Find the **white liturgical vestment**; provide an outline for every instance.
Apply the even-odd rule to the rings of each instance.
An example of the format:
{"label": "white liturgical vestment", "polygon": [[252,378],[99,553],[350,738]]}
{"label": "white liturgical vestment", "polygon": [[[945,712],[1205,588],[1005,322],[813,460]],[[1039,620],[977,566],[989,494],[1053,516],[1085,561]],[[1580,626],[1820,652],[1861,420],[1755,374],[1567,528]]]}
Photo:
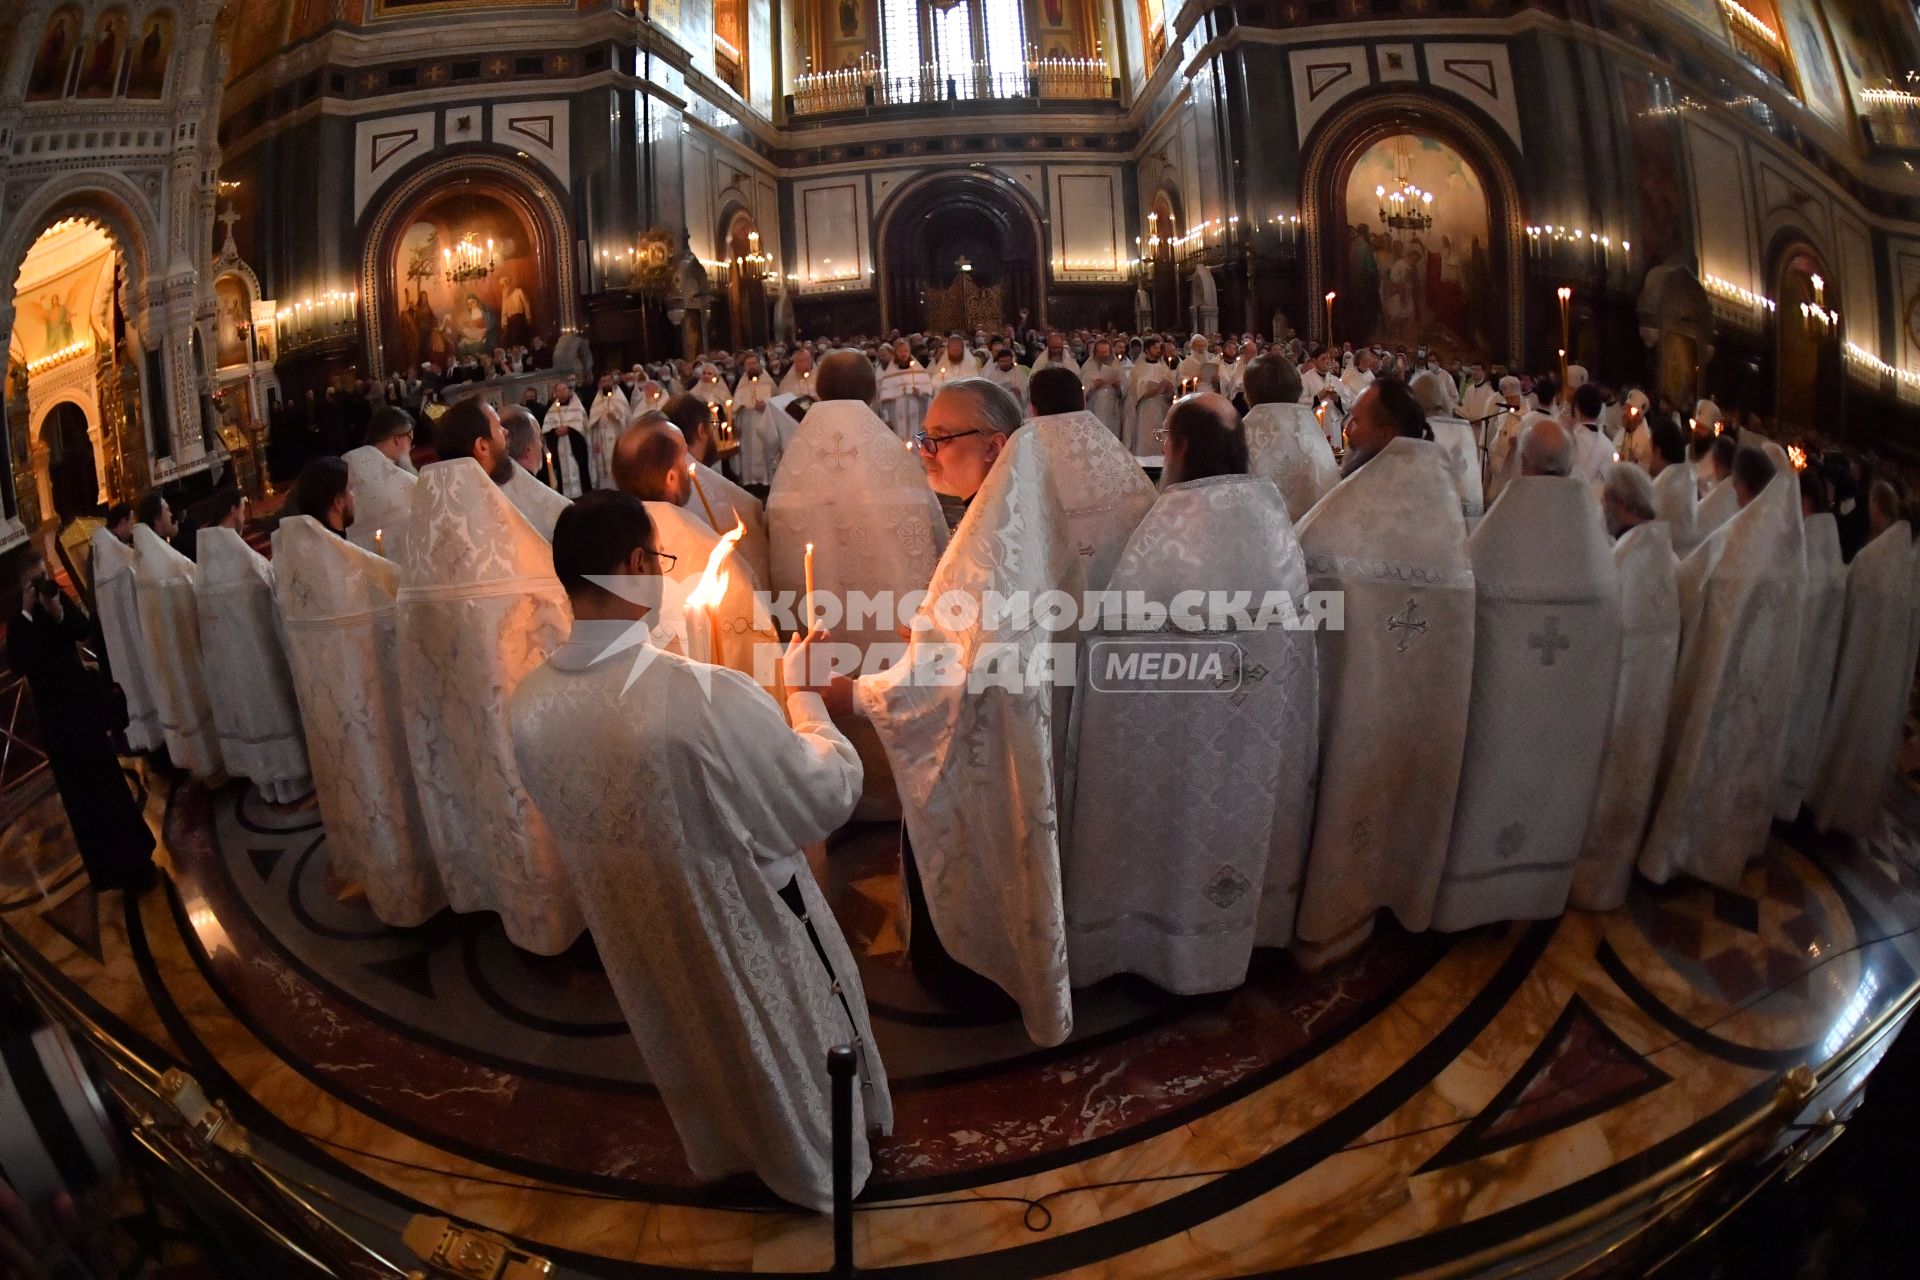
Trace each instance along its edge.
{"label": "white liturgical vestment", "polygon": [[1434,439],[1446,452],[1452,477],[1460,497],[1463,518],[1472,519],[1480,517],[1485,511],[1480,458],[1472,427],[1464,420],[1448,417],[1432,417],[1427,420]]}
{"label": "white liturgical vestment", "polygon": [[[797,611],[805,589],[806,544],[814,544],[815,590],[845,603],[850,592],[892,593],[896,599],[925,587],[947,541],[947,524],[919,459],[896,438],[865,403],[855,401],[822,401],[813,406],[795,434],[770,489],[767,507],[773,592],[793,592]],[[836,641],[865,647],[876,642],[897,643],[897,614],[876,620],[869,615],[861,627],[832,622],[837,613],[826,613]]]}
{"label": "white liturgical vestment", "polygon": [[[737,552],[754,571],[756,582],[763,589],[770,580],[769,550],[764,503],[717,470],[702,463],[695,463],[701,489],[713,511],[718,534],[733,529],[736,515],[745,530],[736,548]],[[698,496],[690,499],[692,506],[699,507]],[[697,513],[705,520],[705,511],[702,507]]]}
{"label": "white liturgical vestment", "polygon": [[1703,542],[1717,529],[1729,521],[1740,509],[1731,477],[1716,481],[1697,504],[1695,526],[1696,546]]}
{"label": "white liturgical vestment", "polygon": [[585,428],[588,444],[589,466],[588,488],[613,487],[611,464],[614,445],[631,416],[630,404],[624,392],[617,385],[595,396]]}
{"label": "white liturgical vestment", "polygon": [[395,600],[399,568],[338,536],[310,516],[284,520],[273,536],[275,591],[285,626],[291,673],[298,698],[330,860],[342,879],[363,885],[371,912],[385,924],[404,928],[421,924],[447,905],[424,825],[404,733],[397,657]]}
{"label": "white liturgical vestment", "polygon": [[1542,420],[1549,416],[1535,413],[1510,413],[1493,423],[1492,441],[1489,447],[1483,486],[1483,505],[1490,505],[1497,500],[1502,490],[1520,472],[1520,440],[1524,429],[1536,420]]}
{"label": "white liturgical vestment", "polygon": [[1444,450],[1430,442],[1399,437],[1328,494],[1298,527],[1312,590],[1344,593],[1344,629],[1317,632],[1320,692],[1320,777],[1312,847],[1295,938],[1331,959],[1365,940],[1378,907],[1391,907],[1403,926],[1417,932],[1428,928],[1447,853],[1466,733],[1474,654],[1474,588],[1459,500]]}
{"label": "white liturgical vestment", "polygon": [[[779,652],[778,638],[771,616],[761,607],[756,594],[762,586],[735,546],[735,551],[721,563],[729,581],[720,602],[689,623],[705,632],[704,638],[694,636],[690,649],[686,637],[670,639],[663,633],[660,642],[682,654],[754,676],[756,652],[760,653],[768,686],[773,685],[773,666]],[[653,522],[657,549],[677,558],[667,577],[689,592],[703,574],[720,537],[691,509],[656,500],[644,504]],[[661,620],[671,626],[671,618]]]}
{"label": "white liturgical vestment", "polygon": [[1684,873],[1726,888],[1737,888],[1747,862],[1762,852],[1772,819],[1783,747],[1792,706],[1805,576],[1797,481],[1790,469],[1706,539],[1680,566],[1677,577],[1683,629],[1661,788],[1639,866],[1657,884]]}
{"label": "white liturgical vestment", "polygon": [[569,499],[515,462],[512,477],[506,485],[499,486],[507,499],[541,537],[550,543],[560,513],[572,504]]}
{"label": "white liturgical vestment", "polygon": [[215,527],[198,530],[196,590],[204,666],[223,762],[229,774],[250,779],[270,801],[289,804],[313,790],[306,748],[274,600],[274,569],[232,528]]}
{"label": "white liturgical vestment", "polygon": [[1103,590],[1130,536],[1156,500],[1156,490],[1136,460],[1091,413],[1083,411],[1035,418],[1022,431],[1031,432],[1047,454],[1047,469],[1053,478],[1066,520],[1066,529],[1084,566],[1087,590]]}
{"label": "white liturgical vestment", "polygon": [[[853,1187],[863,1186],[871,1166],[865,1130],[891,1128],[891,1104],[855,961],[801,853],[804,846],[824,840],[848,818],[861,785],[859,761],[813,694],[791,696],[792,729],[773,700],[744,677],[645,647],[607,654],[629,623],[600,621],[577,624],[568,643],[522,682],[511,703],[512,736],[520,770],[551,826],[616,996],[696,1174],[707,1179],[750,1170],[786,1200],[824,1212],[832,1203],[831,1095],[825,1057],[835,1045],[854,1045],[864,1087],[853,1092]],[[806,907],[805,921],[777,896],[790,883]],[[631,688],[625,688],[638,652],[650,658]]]}
{"label": "white liturgical vestment", "polygon": [[[997,984],[1019,1005],[1028,1035],[1043,1048],[1063,1042],[1072,1029],[1058,846],[1059,788],[1056,765],[1064,746],[1071,690],[1036,662],[1035,652],[1058,637],[1040,627],[970,609],[965,616],[936,607],[945,593],[979,603],[989,593],[1066,591],[1076,601],[1083,593],[1084,567],[1075,550],[1044,448],[1024,429],[998,459],[942,556],[904,660],[857,682],[856,703],[878,732],[893,770],[931,922],[951,958]],[[966,681],[936,680],[934,669],[967,672]]]}
{"label": "white liturgical vestment", "polygon": [[1818,513],[1803,520],[1808,576],[1803,610],[1794,706],[1782,760],[1781,787],[1774,815],[1783,822],[1795,819],[1811,784],[1832,693],[1846,607],[1847,567],[1842,556],[1836,518],[1830,513]]}
{"label": "white liturgical vestment", "polygon": [[1297,522],[1340,481],[1339,468],[1313,409],[1299,404],[1261,404],[1250,409],[1243,419],[1249,452],[1249,473],[1272,480],[1283,498],[1291,520]]}
{"label": "white liturgical vestment", "polygon": [[513,944],[538,954],[555,955],[571,944],[585,926],[543,817],[527,796],[513,758],[506,717],[508,700],[521,679],[563,641],[570,623],[570,609],[553,571],[551,548],[470,457],[423,468],[415,493],[408,552],[398,598],[400,675],[407,739],[425,823],[450,903],[458,912],[497,911]]}
{"label": "white liturgical vestment", "polygon": [[878,413],[900,440],[911,440],[921,428],[933,388],[930,374],[924,367],[910,359],[905,365],[894,365],[880,372],[878,384]]}
{"label": "white liturgical vestment", "polygon": [[1173,370],[1160,359],[1143,359],[1134,365],[1128,382],[1125,443],[1136,456],[1149,457],[1162,455],[1163,445],[1156,437],[1175,396],[1177,383]]}
{"label": "white liturgical vestment", "polygon": [[1909,639],[1913,623],[1911,592],[1916,559],[1908,523],[1899,520],[1863,548],[1848,568],[1844,622],[1830,704],[1821,739],[1809,803],[1818,827],[1864,837],[1876,829],[1892,761],[1899,744],[1914,667]]}
{"label": "white liturgical vestment", "polygon": [[346,532],[349,540],[366,550],[376,550],[376,537],[383,554],[398,563],[404,555],[415,475],[372,446],[362,446],[342,455],[348,465],[355,510],[355,520]]}
{"label": "white liturgical vestment", "polygon": [[1563,912],[1589,823],[1616,700],[1621,640],[1620,582],[1597,501],[1586,482],[1577,477],[1521,476],[1512,481],[1476,529],[1467,546],[1475,583],[1475,657],[1468,728],[1448,858],[1431,927],[1452,932],[1502,920],[1550,918]]}
{"label": "white liturgical vestment", "polygon": [[163,744],[159,715],[151,689],[150,661],[140,629],[135,583],[138,553],[101,526],[90,535],[95,604],[113,677],[126,699],[129,721],[125,734],[130,749],[137,753],[151,750]]}
{"label": "white liturgical vestment", "polygon": [[803,371],[795,367],[789,367],[781,379],[776,390],[776,395],[791,395],[802,398],[813,399],[816,393],[817,364]]}
{"label": "white liturgical vestment", "polygon": [[775,391],[775,381],[763,371],[742,374],[734,391],[732,418],[735,435],[740,444],[739,458],[740,474],[745,484],[768,485],[778,464],[784,440],[774,415],[787,416],[771,404]]}
{"label": "white liturgical vestment", "polygon": [[1625,901],[1648,822],[1660,769],[1679,644],[1680,624],[1675,562],[1666,523],[1656,520],[1630,530],[1616,542],[1612,553],[1620,581],[1622,635],[1620,668],[1608,744],[1581,857],[1575,868],[1570,904],[1577,909],[1600,911],[1616,909]]}
{"label": "white liturgical vestment", "polygon": [[196,568],[193,562],[167,544],[146,523],[136,523],[134,533],[136,599],[150,685],[165,745],[173,763],[203,781],[222,779],[225,773],[203,667],[197,602],[194,591]]}
{"label": "white liturgical vestment", "polygon": [[1086,407],[1118,438],[1123,434],[1125,419],[1122,400],[1129,380],[1129,371],[1117,361],[1110,359],[1103,363],[1091,358],[1080,369]]}
{"label": "white liturgical vestment", "polygon": [[[1317,710],[1316,657],[1312,632],[1258,616],[1270,593],[1287,593],[1290,611],[1302,607],[1307,587],[1305,566],[1284,504],[1270,482],[1259,476],[1225,475],[1169,486],[1129,541],[1109,587],[1169,608],[1181,592],[1251,593],[1252,629],[1197,610],[1194,631],[1129,632],[1117,621],[1086,639],[1069,749],[1073,762],[1062,853],[1068,957],[1073,986],[1086,986],[1121,972],[1138,974],[1179,995],[1228,990],[1243,983],[1253,946],[1285,946],[1291,939],[1312,817]],[[1227,660],[1206,688],[1139,677],[1138,658],[1147,653]]]}
{"label": "white liturgical vestment", "polygon": [[1697,487],[1693,465],[1688,462],[1667,465],[1653,480],[1655,514],[1669,528],[1674,554],[1683,560],[1699,544]]}

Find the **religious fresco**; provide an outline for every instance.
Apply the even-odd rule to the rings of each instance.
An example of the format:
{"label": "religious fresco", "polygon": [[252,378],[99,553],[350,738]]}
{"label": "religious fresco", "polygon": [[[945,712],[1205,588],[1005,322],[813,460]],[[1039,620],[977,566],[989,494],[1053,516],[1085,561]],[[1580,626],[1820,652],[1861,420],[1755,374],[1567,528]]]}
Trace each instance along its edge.
{"label": "religious fresco", "polygon": [[456,356],[490,354],[497,347],[526,346],[552,322],[535,233],[523,213],[512,202],[492,194],[459,190],[432,200],[410,219],[395,244],[387,270],[388,298],[383,299],[388,366],[405,369],[429,360],[442,364]]}
{"label": "religious fresco", "polygon": [[44,32],[30,72],[26,96],[30,99],[56,98],[63,94],[79,40],[80,18],[76,9],[68,8],[58,12],[50,19]]}
{"label": "religious fresco", "polygon": [[1847,117],[1847,105],[1832,52],[1826,38],[1823,21],[1809,0],[1779,0],[1778,11],[1782,21],[1782,35],[1788,42],[1800,83],[1802,99],[1831,124],[1843,125]]}
{"label": "religious fresco", "polygon": [[171,15],[159,12],[148,19],[132,52],[126,87],[126,96],[138,98],[158,98],[164,95],[167,67],[172,50],[174,30]]}
{"label": "religious fresco", "polygon": [[250,364],[252,357],[248,343],[248,334],[252,321],[252,300],[244,283],[237,275],[220,276],[214,283],[216,306],[215,335],[215,362],[217,369]]}
{"label": "religious fresco", "polygon": [[1673,119],[1658,111],[1649,82],[1638,78],[1622,78],[1621,89],[1628,120],[1637,200],[1641,262],[1655,266],[1666,262],[1677,252],[1689,246],[1683,241],[1691,224],[1685,215],[1683,163]]}
{"label": "religious fresco", "polygon": [[1892,83],[1893,69],[1888,58],[1888,47],[1878,26],[1876,15],[1863,5],[1833,7],[1828,14],[1828,25],[1846,82],[1856,106],[1860,103],[1862,94],[1866,89],[1887,87]]}
{"label": "religious fresco", "polygon": [[[1356,161],[1347,181],[1344,226],[1338,278],[1340,316],[1336,335],[1340,340],[1437,349],[1450,355],[1488,355],[1496,335],[1495,294],[1491,273],[1489,203],[1478,175],[1456,152],[1433,138],[1401,133],[1375,143]],[[1402,190],[1404,183],[1434,195],[1431,205],[1415,200],[1432,219],[1431,227],[1395,227],[1383,224],[1380,209],[1389,202],[1378,193]]]}
{"label": "religious fresco", "polygon": [[122,58],[127,42],[127,18],[123,11],[111,10],[98,18],[83,58],[75,92],[79,97],[109,97],[114,94]]}

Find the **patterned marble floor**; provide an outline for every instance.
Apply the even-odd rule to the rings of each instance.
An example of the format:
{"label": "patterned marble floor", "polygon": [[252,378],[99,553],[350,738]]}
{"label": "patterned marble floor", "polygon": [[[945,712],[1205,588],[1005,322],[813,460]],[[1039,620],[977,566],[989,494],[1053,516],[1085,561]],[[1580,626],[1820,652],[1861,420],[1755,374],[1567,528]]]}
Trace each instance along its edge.
{"label": "patterned marble floor", "polygon": [[[1381,1276],[1478,1265],[1550,1246],[1575,1259],[1608,1248],[1659,1199],[1664,1173],[1770,1109],[1784,1072],[1834,1064],[1810,1113],[1845,1106],[1920,986],[1920,798],[1901,790],[1884,835],[1863,848],[1784,826],[1738,890],[1640,884],[1624,910],[1440,937],[1385,931],[1350,962],[1313,977],[1262,953],[1246,986],[1220,998],[1180,1001],[1128,980],[1079,993],[1073,1042],[1036,1052],[1014,1023],[979,1024],[931,1002],[912,981],[900,947],[893,836],[881,827],[844,831],[818,863],[867,985],[899,1115],[855,1224],[862,1270],[897,1276]],[[445,1212],[514,1237],[574,1274],[661,1275],[823,1271],[831,1256],[826,1222],[784,1210],[751,1181],[705,1186],[691,1177],[588,944],[549,960],[509,948],[492,918],[443,916],[416,930],[388,930],[328,875],[325,838],[311,804],[279,807],[238,785],[216,793],[154,779],[149,806],[172,870],[169,887],[132,903],[88,888],[44,774],[9,788],[11,820],[0,834],[0,938],[28,967],[144,1051],[189,1069],[263,1138],[333,1184],[389,1235],[415,1211]]]}

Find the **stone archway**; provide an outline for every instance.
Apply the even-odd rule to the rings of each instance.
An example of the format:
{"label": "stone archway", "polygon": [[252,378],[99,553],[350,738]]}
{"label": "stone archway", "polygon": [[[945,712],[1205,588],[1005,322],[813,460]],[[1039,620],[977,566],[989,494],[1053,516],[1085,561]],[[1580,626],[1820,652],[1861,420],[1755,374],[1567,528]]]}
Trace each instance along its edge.
{"label": "stone archway", "polygon": [[959,259],[967,258],[965,273],[980,291],[999,289],[999,323],[1013,323],[1024,308],[1031,324],[1046,325],[1046,296],[1043,272],[1045,241],[1037,208],[1014,184],[994,174],[970,171],[930,174],[902,186],[881,210],[877,234],[882,331],[926,328],[928,291],[953,289],[963,272]]}
{"label": "stone archway", "polygon": [[[378,381],[393,364],[388,353],[401,348],[404,300],[392,270],[404,238],[418,216],[467,192],[491,200],[520,221],[532,243],[525,246],[538,271],[537,292],[523,279],[513,283],[530,296],[529,335],[544,337],[552,347],[581,328],[570,227],[561,198],[533,168],[505,156],[477,152],[426,162],[394,181],[376,199],[361,226],[361,313],[365,329],[362,335],[369,377]],[[482,309],[500,312],[500,345],[505,345],[511,318],[504,314],[512,305],[502,292],[498,299],[478,299]]]}
{"label": "stone archway", "polygon": [[[1319,300],[1344,282],[1348,273],[1349,228],[1346,218],[1348,180],[1369,148],[1397,135],[1410,134],[1434,140],[1465,162],[1484,194],[1488,235],[1482,276],[1490,318],[1485,327],[1497,358],[1524,359],[1525,236],[1514,157],[1474,110],[1429,92],[1389,92],[1359,96],[1327,115],[1309,138],[1302,171],[1302,220],[1306,230],[1307,313],[1316,317],[1309,331],[1327,341],[1325,311]],[[1336,299],[1335,340],[1361,342],[1364,336],[1339,332],[1342,316]]]}
{"label": "stone archway", "polygon": [[730,202],[720,219],[719,252],[727,266],[725,288],[720,295],[725,300],[730,344],[735,349],[765,345],[769,334],[769,308],[764,275],[768,267],[757,222],[748,210]]}
{"label": "stone archway", "polygon": [[51,406],[42,416],[34,432],[37,451],[45,451],[47,484],[54,514],[62,524],[99,507],[100,476],[97,465],[97,429],[85,408],[73,399],[63,399]]}
{"label": "stone archway", "polygon": [[1769,276],[1776,307],[1774,315],[1774,416],[1790,427],[1807,430],[1831,423],[1839,401],[1839,383],[1844,374],[1842,363],[1841,306],[1837,287],[1826,257],[1803,236],[1787,234],[1776,247]]}
{"label": "stone archway", "polygon": [[1180,277],[1176,243],[1182,232],[1182,203],[1177,190],[1164,185],[1156,192],[1147,216],[1143,256],[1150,265],[1152,313],[1155,329],[1164,332],[1175,332],[1183,328],[1180,301]]}

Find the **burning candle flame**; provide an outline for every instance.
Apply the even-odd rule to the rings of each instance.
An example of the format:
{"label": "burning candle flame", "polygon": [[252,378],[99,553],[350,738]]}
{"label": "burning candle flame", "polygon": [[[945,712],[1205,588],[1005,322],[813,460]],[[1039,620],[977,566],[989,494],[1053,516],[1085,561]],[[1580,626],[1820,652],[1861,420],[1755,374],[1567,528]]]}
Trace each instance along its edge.
{"label": "burning candle flame", "polygon": [[715,608],[723,601],[730,581],[730,574],[722,569],[724,561],[744,534],[744,525],[737,513],[735,528],[720,537],[710,555],[703,572],[684,602],[688,608]]}
{"label": "burning candle flame", "polygon": [[1786,451],[1791,465],[1796,472],[1804,471],[1808,464],[1808,457],[1805,449],[1797,445],[1789,445]]}

